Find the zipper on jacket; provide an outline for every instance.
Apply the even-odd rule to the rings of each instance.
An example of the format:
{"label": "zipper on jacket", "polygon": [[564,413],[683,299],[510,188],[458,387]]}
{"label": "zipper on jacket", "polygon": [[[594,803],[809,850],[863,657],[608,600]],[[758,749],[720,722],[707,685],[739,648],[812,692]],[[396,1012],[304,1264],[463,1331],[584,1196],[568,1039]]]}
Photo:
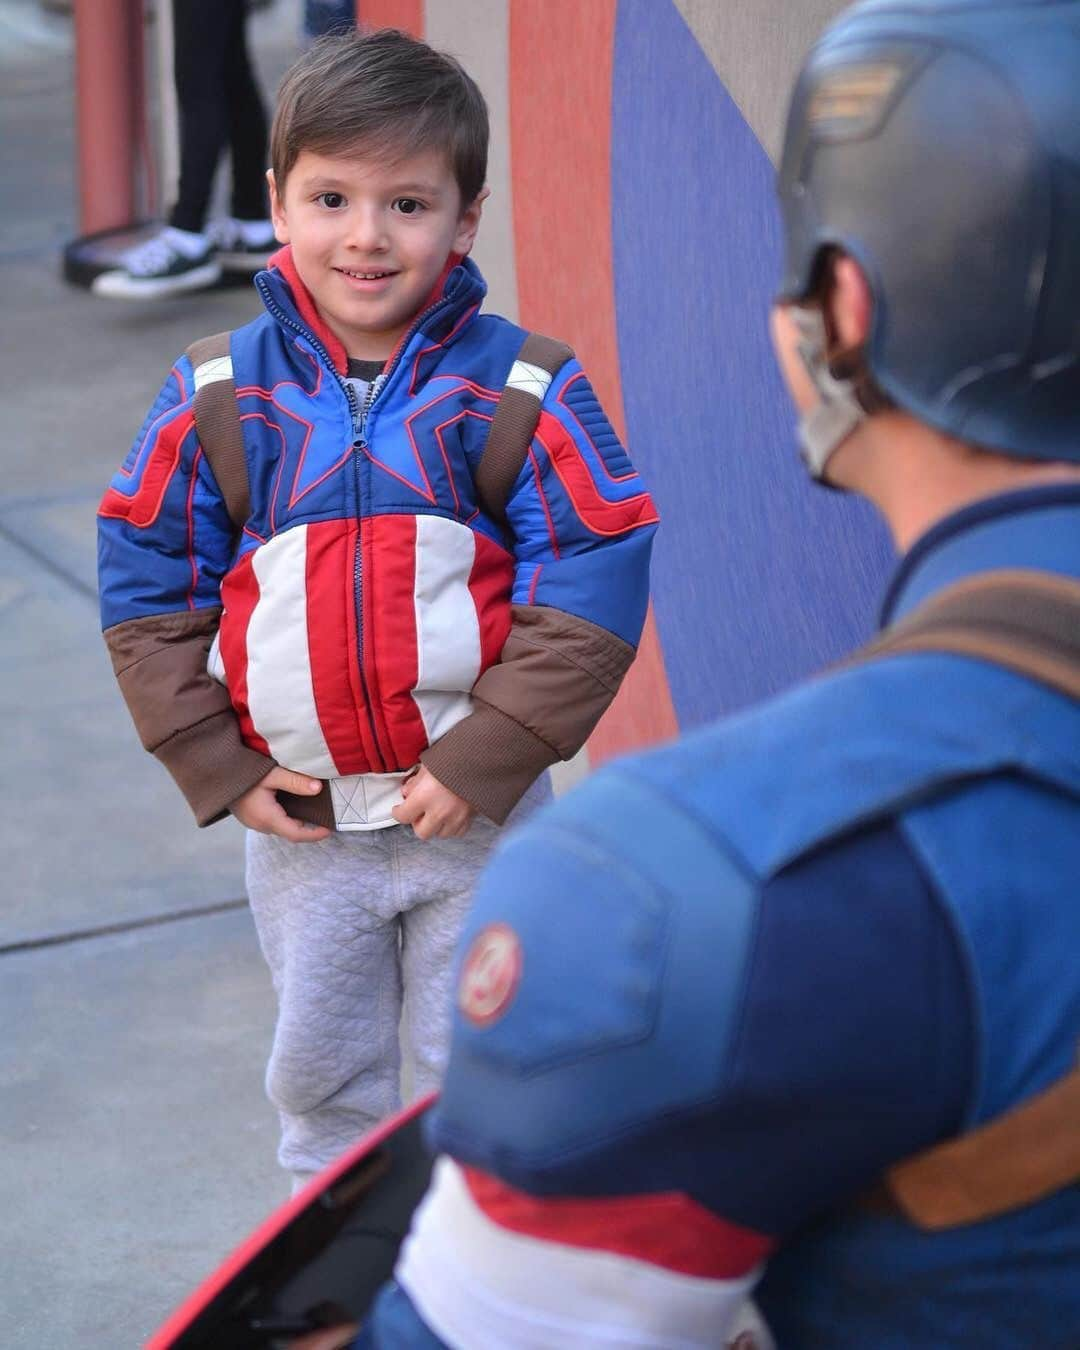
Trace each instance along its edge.
{"label": "zipper on jacket", "polygon": [[[362,688],[368,711],[369,723],[376,748],[383,761],[384,771],[390,762],[380,741],[364,661],[362,538],[360,530],[362,491],[361,474],[362,454],[367,444],[366,429],[371,408],[386,388],[412,338],[427,320],[449,302],[444,298],[418,316],[399,344],[388,369],[369,384],[359,415],[359,422],[354,421],[353,463],[357,508],[358,534],[354,565],[354,598],[359,650],[359,668]],[[344,381],[350,400],[350,410],[355,413],[356,403],[355,391]]]}
{"label": "zipper on jacket", "polygon": [[354,566],[354,601],[357,630],[357,661],[369,730],[384,772],[389,761],[379,737],[364,660],[361,507],[361,455],[367,443],[365,438],[366,424],[371,408],[386,388],[412,338],[427,320],[451,302],[445,296],[417,317],[399,344],[388,369],[370,385],[359,413],[359,424],[356,419],[356,395],[351,385],[341,377],[323,344],[303,325],[292,319],[270,295],[261,278],[256,278],[256,287],[267,310],[279,323],[297,333],[310,343],[343,390],[349,403],[353,444],[354,483],[356,494],[357,537]]}
{"label": "zipper on jacket", "polygon": [[376,750],[381,760],[381,771],[387,771],[387,756],[380,742],[364,660],[363,596],[361,497],[361,452],[364,446],[363,433],[376,382],[372,381],[368,387],[362,407],[357,411],[355,391],[351,385],[347,385],[354,438],[352,460],[357,507],[357,536],[354,554],[354,606],[357,626],[358,664],[361,685],[368,715],[369,726]]}

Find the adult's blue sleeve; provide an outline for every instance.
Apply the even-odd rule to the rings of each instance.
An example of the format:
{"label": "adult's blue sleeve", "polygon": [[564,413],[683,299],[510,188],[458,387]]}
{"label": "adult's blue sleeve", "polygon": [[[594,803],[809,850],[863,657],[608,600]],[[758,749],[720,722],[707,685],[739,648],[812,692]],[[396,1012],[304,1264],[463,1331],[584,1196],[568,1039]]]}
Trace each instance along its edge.
{"label": "adult's blue sleeve", "polygon": [[[564,1003],[589,996],[588,984],[630,988],[642,973],[630,964],[622,978],[608,969],[620,944],[639,961],[638,938],[623,937],[639,896],[673,889],[672,868],[686,866],[705,897],[677,913],[675,931],[701,934],[685,944],[686,968],[666,959],[652,1059],[639,1058],[621,1096],[655,1093],[655,1114],[639,1109],[631,1128],[605,1129],[595,1098],[613,1091],[614,1054],[596,1053],[587,1067],[595,1099],[579,1087],[585,1064],[520,1053],[528,1071],[498,1056],[497,1037],[456,1015],[449,1081],[433,1120],[436,1147],[531,1194],[596,1196],[682,1191],[725,1219],[778,1238],[877,1179],[889,1165],[957,1131],[963,1120],[977,1058],[971,994],[958,946],[935,891],[894,823],[888,820],[834,842],[750,889],[724,862],[723,839],[711,840],[706,826],[695,862],[692,836],[662,861],[659,838],[640,840],[647,827],[620,823],[616,813],[630,802],[625,776],[612,769],[543,813],[509,840],[480,880],[467,932],[501,922],[523,935],[523,1008],[529,969],[572,940],[577,950],[565,953]],[[664,1022],[664,1004],[704,974],[729,987],[723,1027],[689,1018],[674,1036]],[[537,1150],[547,1109],[553,1134],[575,1146]],[[725,945],[716,941],[716,913],[736,915]],[[683,1108],[667,1090],[681,1074]],[[592,1134],[574,1128],[575,1113],[589,1118]],[[744,955],[732,963],[731,944],[737,941]],[[645,1022],[632,1035],[648,1045]],[[582,858],[599,857],[583,874]]]}

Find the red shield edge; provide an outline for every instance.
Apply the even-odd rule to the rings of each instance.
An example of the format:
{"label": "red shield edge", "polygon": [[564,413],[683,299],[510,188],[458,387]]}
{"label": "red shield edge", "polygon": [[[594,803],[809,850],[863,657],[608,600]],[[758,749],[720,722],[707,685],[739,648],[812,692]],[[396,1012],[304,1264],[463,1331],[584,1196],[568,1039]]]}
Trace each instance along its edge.
{"label": "red shield edge", "polygon": [[400,1112],[369,1133],[272,1214],[206,1279],[147,1341],[143,1350],[258,1350],[291,1335],[325,1324],[362,1319],[379,1287],[389,1278],[414,1210],[427,1188],[433,1160],[423,1141],[421,1125],[438,1094],[432,1094]]}

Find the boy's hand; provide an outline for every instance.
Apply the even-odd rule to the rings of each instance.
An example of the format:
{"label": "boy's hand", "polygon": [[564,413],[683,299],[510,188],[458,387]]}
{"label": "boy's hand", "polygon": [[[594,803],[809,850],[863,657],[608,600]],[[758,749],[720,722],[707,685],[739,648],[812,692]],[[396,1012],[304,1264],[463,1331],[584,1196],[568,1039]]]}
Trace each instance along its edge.
{"label": "boy's hand", "polygon": [[314,796],[322,789],[321,781],[276,765],[259,783],[231,803],[229,810],[247,828],[263,833],[276,835],[293,843],[318,842],[328,837],[330,832],[327,828],[299,821],[289,816],[274,794],[280,790],[300,795]]}
{"label": "boy's hand", "polygon": [[351,1344],[359,1330],[359,1324],[343,1325],[319,1331],[289,1342],[290,1350],[341,1350]]}
{"label": "boy's hand", "polygon": [[412,826],[417,837],[422,839],[458,837],[467,833],[475,813],[475,807],[439,782],[425,767],[421,766],[415,775],[405,781],[402,786],[403,804],[393,807],[392,814],[399,823]]}

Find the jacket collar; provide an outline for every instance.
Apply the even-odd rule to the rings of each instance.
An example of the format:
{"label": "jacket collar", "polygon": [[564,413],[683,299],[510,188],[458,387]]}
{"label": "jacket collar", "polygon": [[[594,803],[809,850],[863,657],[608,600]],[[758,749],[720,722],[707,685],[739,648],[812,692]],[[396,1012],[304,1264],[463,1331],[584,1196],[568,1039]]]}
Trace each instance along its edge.
{"label": "jacket collar", "polygon": [[[292,258],[291,247],[286,244],[269,259],[267,269],[257,274],[255,281],[256,287],[271,316],[279,322],[283,313],[287,325],[297,326],[325,350],[337,372],[346,375],[348,358],[344,346],[322,318],[310,294],[300,278]],[[440,276],[417,316],[446,301],[423,325],[425,333],[430,323],[450,334],[470,307],[479,307],[486,292],[486,284],[477,266],[470,258],[451,254]],[[402,341],[402,346],[415,329],[411,328]],[[388,368],[398,354],[396,350],[387,363]]]}
{"label": "jacket collar", "polygon": [[1037,568],[1080,578],[1080,482],[1061,482],[1005,493],[977,501],[937,522],[913,544],[901,561],[886,594],[880,619],[884,626],[899,619],[932,594],[966,576],[1001,567]]}

